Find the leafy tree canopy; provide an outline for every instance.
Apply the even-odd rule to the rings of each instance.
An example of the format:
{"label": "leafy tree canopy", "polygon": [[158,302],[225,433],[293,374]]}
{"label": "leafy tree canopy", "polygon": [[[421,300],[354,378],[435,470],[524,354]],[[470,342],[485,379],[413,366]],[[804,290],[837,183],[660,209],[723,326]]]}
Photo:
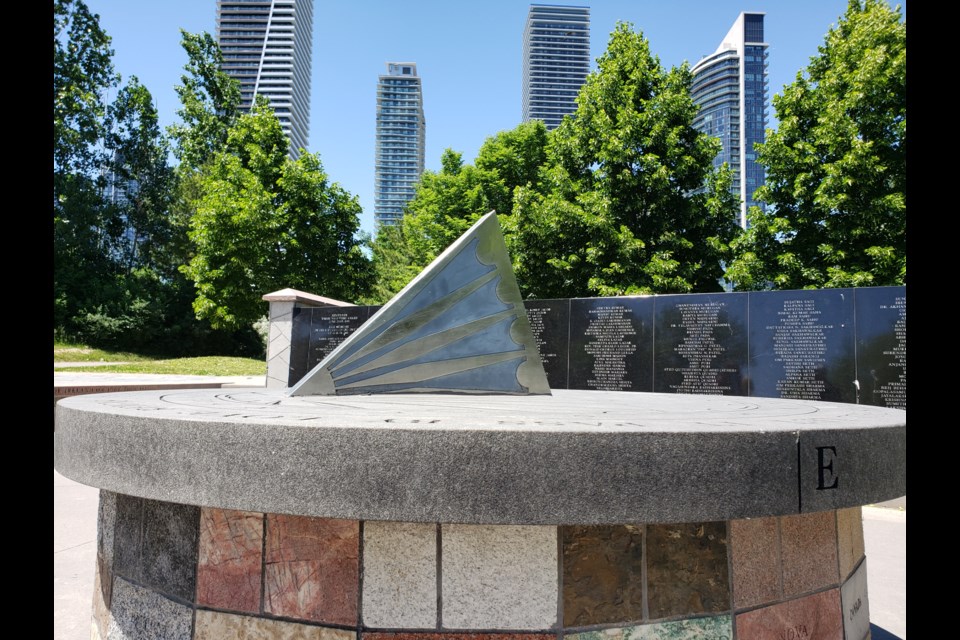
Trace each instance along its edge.
{"label": "leafy tree canopy", "polygon": [[539,170],[546,157],[547,131],[543,123],[536,121],[522,124],[512,130],[501,132],[488,138],[480,148],[474,165],[464,164],[461,154],[449,149],[443,153],[440,172],[426,171],[422,174],[414,197],[407,205],[404,217],[398,225],[380,228],[372,247],[376,284],[371,302],[380,304],[388,300],[483,215],[492,210],[507,216],[513,210],[513,195],[518,186],[536,186],[539,182]]}
{"label": "leafy tree canopy", "polygon": [[513,215],[507,224],[518,280],[526,296],[555,297],[719,291],[723,261],[735,232],[736,198],[729,193],[729,172],[712,170],[712,160],[718,151],[718,142],[691,127],[696,108],[689,95],[690,73],[687,64],[664,71],[642,34],[634,32],[629,24],[619,23],[611,35],[608,47],[579,93],[575,115],[567,116],[551,137],[548,158],[540,173],[541,188],[520,188],[515,196]]}
{"label": "leafy tree canopy", "polygon": [[213,153],[220,150],[226,142],[228,132],[238,116],[241,97],[239,83],[222,70],[223,55],[216,41],[209,33],[191,34],[181,29],[181,43],[188,56],[185,72],[181,77],[182,84],[175,87],[182,106],[178,113],[182,123],[171,126],[169,132],[176,142],[175,153],[182,167],[194,170],[199,169]]}
{"label": "leafy tree canopy", "polygon": [[214,153],[200,173],[197,208],[189,230],[196,254],[182,270],[194,283],[197,292],[193,307],[198,318],[207,319],[214,328],[235,328],[248,326],[264,315],[262,295],[281,288],[292,287],[344,299],[365,293],[369,285],[369,265],[357,238],[361,208],[357,199],[329,180],[316,154],[302,154],[295,162],[287,157],[288,145],[279,122],[265,98],[259,95],[251,113],[240,115],[227,134],[225,149]]}
{"label": "leafy tree canopy", "polygon": [[755,208],[749,215],[750,229],[735,245],[736,256],[726,274],[739,289],[835,287],[897,285],[906,284],[906,25],[897,6],[894,10],[883,0],[852,0],[836,26],[831,29],[806,70],[799,72],[795,81],[772,99],[780,125],[758,149],[759,162],[766,166],[767,180],[756,196],[770,206],[766,214]]}
{"label": "leafy tree canopy", "polygon": [[157,110],[150,92],[133,76],[119,92],[116,99],[109,107],[106,120],[107,130],[105,145],[110,154],[108,165],[113,181],[123,194],[112,205],[118,209],[125,228],[124,236],[119,243],[117,258],[127,272],[139,267],[145,267],[165,278],[173,277],[175,258],[170,255],[170,246],[177,231],[171,223],[169,209],[173,186],[173,172],[167,161],[169,145],[160,128]]}

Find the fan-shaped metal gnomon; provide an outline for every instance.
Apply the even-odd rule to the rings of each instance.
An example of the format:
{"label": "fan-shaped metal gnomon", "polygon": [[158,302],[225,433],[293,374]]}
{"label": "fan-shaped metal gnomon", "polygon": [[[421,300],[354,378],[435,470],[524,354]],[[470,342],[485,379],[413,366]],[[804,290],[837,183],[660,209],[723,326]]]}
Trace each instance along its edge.
{"label": "fan-shaped metal gnomon", "polygon": [[551,394],[495,212],[483,216],[402,290],[287,392],[291,395],[336,395],[411,392],[480,394]]}

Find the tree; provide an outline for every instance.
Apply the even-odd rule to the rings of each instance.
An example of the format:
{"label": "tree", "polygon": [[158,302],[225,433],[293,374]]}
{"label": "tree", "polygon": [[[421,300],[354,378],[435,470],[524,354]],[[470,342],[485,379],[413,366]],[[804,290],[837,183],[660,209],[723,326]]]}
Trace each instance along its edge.
{"label": "tree", "polygon": [[54,0],[54,173],[55,177],[73,174],[88,174],[98,168],[97,146],[103,134],[103,120],[105,112],[105,92],[119,83],[119,76],[114,72],[110,37],[101,29],[97,15],[91,13],[82,0]]}
{"label": "tree", "polygon": [[845,14],[829,32],[809,66],[772,101],[780,124],[776,132],[768,133],[766,143],[758,146],[758,161],[766,166],[767,180],[756,197],[770,206],[766,213],[754,208],[749,215],[750,229],[735,245],[736,256],[726,274],[739,289],[831,287],[901,285],[906,283],[906,27],[898,8],[893,9],[883,0],[851,0]]}
{"label": "tree", "polygon": [[372,302],[382,303],[388,300],[483,215],[493,210],[506,217],[513,211],[514,192],[518,186],[535,186],[539,184],[539,170],[546,157],[547,131],[543,122],[533,121],[487,138],[479,151],[474,165],[464,164],[460,153],[447,149],[442,155],[440,172],[425,171],[418,182],[414,198],[407,204],[404,216],[398,225],[380,228],[372,247],[376,286]]}
{"label": "tree", "polygon": [[55,0],[54,5],[54,94],[53,99],[54,148],[53,187],[54,253],[54,306],[55,326],[63,327],[88,298],[96,298],[111,279],[114,270],[110,258],[114,244],[123,228],[112,211],[103,205],[101,172],[104,158],[102,151],[106,93],[118,83],[118,77],[113,68],[109,37],[100,27],[98,19],[81,0]]}
{"label": "tree", "polygon": [[126,227],[117,258],[127,273],[136,268],[147,268],[168,279],[174,274],[173,260],[168,256],[170,243],[175,232],[169,217],[169,207],[173,185],[173,172],[167,162],[168,144],[160,129],[157,111],[150,92],[133,76],[108,109],[106,147],[110,155],[108,165],[113,181],[123,194],[114,204],[118,209]]}
{"label": "tree", "polygon": [[694,129],[692,123],[697,108],[689,96],[691,77],[687,64],[664,71],[642,34],[633,32],[630,24],[620,23],[611,35],[607,49],[579,93],[575,115],[567,117],[553,133],[540,190],[519,189],[512,219],[507,222],[518,280],[525,296],[556,297],[717,291],[721,289],[722,264],[735,231],[736,198],[729,193],[729,172],[712,170],[712,160],[718,152],[718,142]]}
{"label": "tree", "polygon": [[331,184],[317,154],[302,154],[295,162],[287,157],[288,145],[279,122],[264,97],[258,95],[252,113],[240,115],[228,133],[225,148],[211,156],[199,175],[200,194],[189,234],[196,251],[191,261],[181,269],[194,283],[197,292],[193,307],[198,318],[207,319],[213,327],[234,329],[250,325],[266,313],[262,295],[276,289],[291,287],[345,299],[364,294],[369,286],[369,262],[361,251],[358,238],[360,202],[337,184]]}
{"label": "tree", "polygon": [[169,128],[170,135],[176,142],[174,152],[183,167],[195,170],[200,168],[210,156],[221,149],[227,141],[227,135],[240,113],[239,108],[241,99],[239,83],[222,71],[223,61],[222,53],[216,41],[209,33],[192,34],[181,29],[181,43],[188,56],[188,61],[184,68],[186,73],[180,77],[182,84],[175,87],[182,106],[177,112],[182,122]]}

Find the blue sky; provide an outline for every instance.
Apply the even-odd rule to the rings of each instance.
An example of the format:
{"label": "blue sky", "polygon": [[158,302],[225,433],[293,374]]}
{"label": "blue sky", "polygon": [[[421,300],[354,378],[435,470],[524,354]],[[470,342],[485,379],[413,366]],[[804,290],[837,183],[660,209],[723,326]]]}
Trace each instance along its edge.
{"label": "blue sky", "polygon": [[[423,85],[426,122],[426,169],[439,170],[442,150],[453,147],[470,164],[486,137],[518,125],[521,117],[521,69],[522,35],[529,3],[518,0],[463,2],[456,0],[354,0],[350,2],[317,0],[314,9],[314,28],[309,152],[318,152],[329,177],[360,198],[363,230],[373,232],[373,207],[376,82],[388,61],[416,61]],[[651,49],[665,67],[694,62],[714,51],[741,11],[765,12],[765,36],[769,46],[769,85],[771,98],[804,69],[829,30],[846,10],[848,0],[595,0],[591,2],[556,2],[591,7],[591,58],[601,56],[617,21],[629,22],[650,41]],[[175,123],[178,105],[175,89],[187,58],[180,45],[179,29],[215,34],[216,0],[85,0],[113,42],[115,68],[125,79],[135,74],[154,96],[163,126]],[[771,127],[777,123],[770,107]]]}

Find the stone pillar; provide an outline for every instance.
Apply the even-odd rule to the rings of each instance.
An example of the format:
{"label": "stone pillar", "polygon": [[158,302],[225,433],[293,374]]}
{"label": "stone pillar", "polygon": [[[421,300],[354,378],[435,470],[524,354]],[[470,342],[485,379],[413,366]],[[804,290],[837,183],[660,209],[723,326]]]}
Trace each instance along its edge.
{"label": "stone pillar", "polygon": [[196,640],[297,637],[318,640],[455,640],[468,634],[474,640],[615,640],[668,638],[682,640],[866,640],[870,634],[861,507],[794,515],[691,523],[608,525],[479,525],[362,521],[219,509],[162,502],[102,491],[92,638],[126,638]]}
{"label": "stone pillar", "polygon": [[262,299],[269,302],[269,317],[270,323],[267,350],[267,365],[266,388],[284,388],[288,386],[292,328],[295,307],[354,306],[353,304],[288,288],[264,295]]}

